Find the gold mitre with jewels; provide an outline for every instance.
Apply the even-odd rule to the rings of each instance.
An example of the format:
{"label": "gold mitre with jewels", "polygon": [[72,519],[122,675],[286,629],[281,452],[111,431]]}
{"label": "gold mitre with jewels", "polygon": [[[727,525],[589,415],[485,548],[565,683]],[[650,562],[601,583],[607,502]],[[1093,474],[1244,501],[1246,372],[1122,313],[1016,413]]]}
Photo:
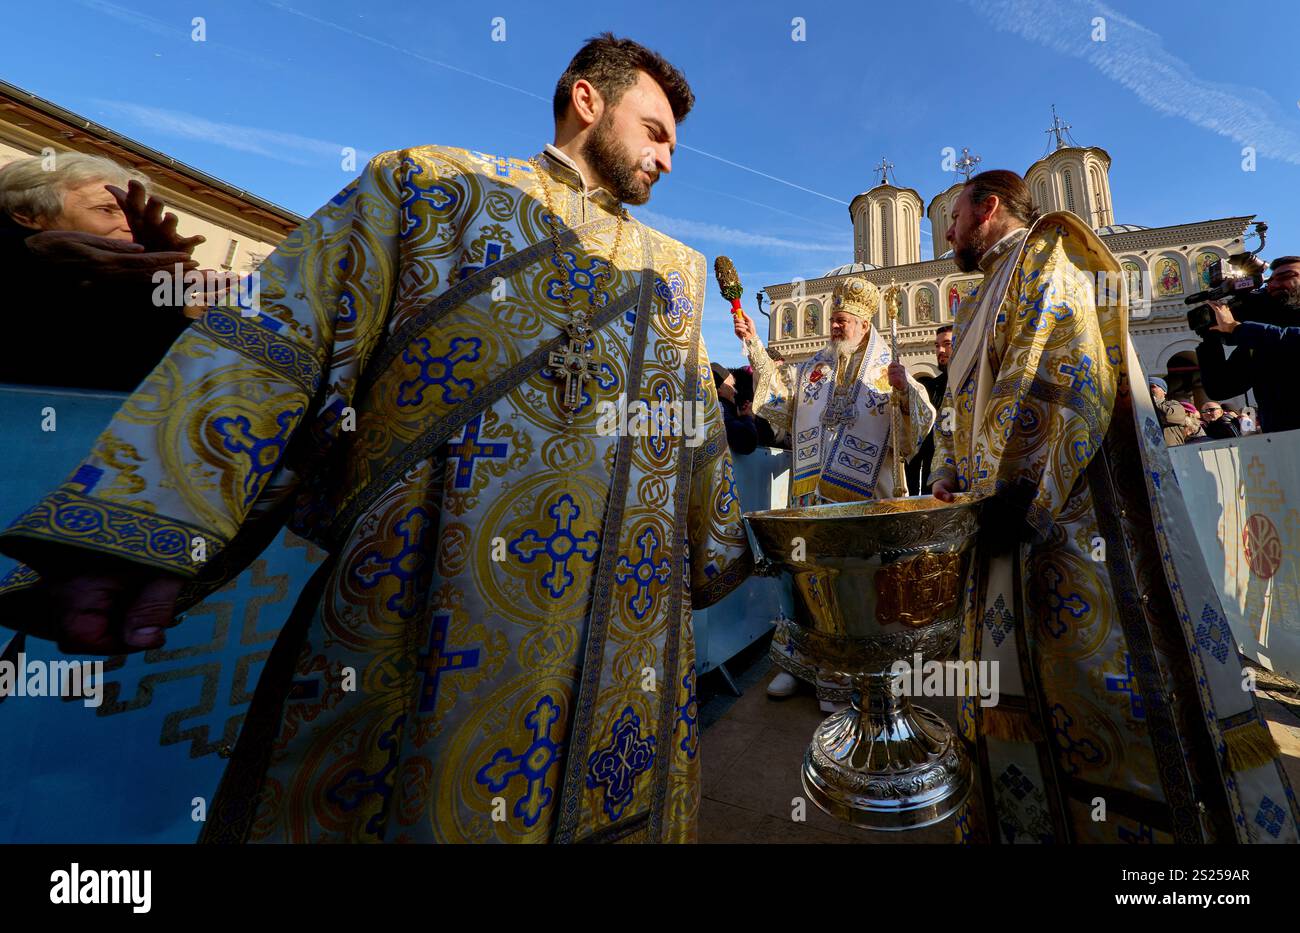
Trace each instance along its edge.
{"label": "gold mitre with jewels", "polygon": [[881,296],[878,286],[861,277],[851,277],[837,284],[833,290],[831,302],[831,312],[839,311],[865,319],[873,317],[879,309]]}

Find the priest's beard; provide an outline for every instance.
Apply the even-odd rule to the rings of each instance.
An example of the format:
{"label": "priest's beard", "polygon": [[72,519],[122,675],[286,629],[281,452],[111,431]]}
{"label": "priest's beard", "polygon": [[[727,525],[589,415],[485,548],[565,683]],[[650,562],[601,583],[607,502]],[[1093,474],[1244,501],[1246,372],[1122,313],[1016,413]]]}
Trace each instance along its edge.
{"label": "priest's beard", "polygon": [[979,265],[979,261],[987,250],[994,243],[987,227],[972,230],[969,240],[963,245],[959,247],[954,247],[954,261],[960,272],[967,273],[976,271]]}
{"label": "priest's beard", "polygon": [[644,204],[649,200],[652,183],[659,175],[652,172],[652,181],[648,184],[640,178],[638,161],[613,133],[612,121],[607,110],[597,123],[583,145],[582,154],[588,165],[604,182],[610,192],[619,202],[634,205]]}
{"label": "priest's beard", "polygon": [[838,362],[842,366],[846,366],[854,353],[860,346],[861,340],[854,342],[844,338],[831,340],[831,348]]}

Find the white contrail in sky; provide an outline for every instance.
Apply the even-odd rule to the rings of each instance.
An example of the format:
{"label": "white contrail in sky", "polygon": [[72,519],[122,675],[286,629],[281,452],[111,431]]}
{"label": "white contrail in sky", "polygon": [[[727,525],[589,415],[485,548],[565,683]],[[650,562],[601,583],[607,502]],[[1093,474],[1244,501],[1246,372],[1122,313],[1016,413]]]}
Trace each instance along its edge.
{"label": "white contrail in sky", "polygon": [[[1259,89],[1209,81],[1197,77],[1187,62],[1166,50],[1160,35],[1097,0],[968,0],[998,28],[1046,46],[1056,52],[1087,61],[1103,74],[1133,92],[1142,102],[1162,113],[1180,117],[1191,123],[1254,148],[1261,155],[1300,165],[1300,128],[1295,125],[1296,116]],[[1093,41],[1093,17],[1104,19],[1105,41]]]}
{"label": "white contrail in sky", "polygon": [[[340,165],[346,150],[343,144],[296,134],[216,121],[186,112],[150,107],[118,100],[92,99],[92,103],[139,124],[171,136],[195,140],[298,165],[319,165],[323,160]],[[363,165],[375,154],[357,149],[354,156],[356,164]]]}
{"label": "white contrail in sky", "polygon": [[647,209],[638,207],[634,210],[636,217],[670,236],[685,240],[703,240],[723,243],[733,246],[766,248],[790,251],[833,253],[841,256],[853,252],[847,237],[843,243],[820,243],[769,236],[712,223],[672,217]]}
{"label": "white contrail in sky", "polygon": [[[309,20],[436,66],[510,90],[549,104],[551,100],[532,91],[505,83],[492,78],[430,57],[414,51],[305,12],[279,0],[266,0],[270,5],[277,9]],[[847,206],[848,202],[700,149],[681,143],[679,147],[786,186]]]}

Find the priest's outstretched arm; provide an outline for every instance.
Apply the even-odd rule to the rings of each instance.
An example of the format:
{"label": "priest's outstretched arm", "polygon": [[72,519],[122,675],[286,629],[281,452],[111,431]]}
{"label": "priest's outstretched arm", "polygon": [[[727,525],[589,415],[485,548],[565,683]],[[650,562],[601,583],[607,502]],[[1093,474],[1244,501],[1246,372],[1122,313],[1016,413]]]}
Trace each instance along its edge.
{"label": "priest's outstretched arm", "polygon": [[957,476],[953,434],[955,418],[953,391],[950,385],[946,388],[938,410],[934,427],[934,449],[930,463],[923,466],[930,471],[925,481],[932,486],[937,483],[947,487],[949,491],[957,492]]}
{"label": "priest's outstretched arm", "polygon": [[689,445],[683,455],[692,457],[690,494],[687,523],[690,559],[690,587],[692,608],[706,608],[727,595],[752,573],[753,561],[742,519],[743,512],[734,478],[734,463],[728,444],[724,420],[702,336],[696,346],[699,363],[696,401],[703,409],[698,429],[703,435],[692,449]]}
{"label": "priest's outstretched arm", "polygon": [[901,438],[898,439],[898,451],[904,460],[910,459],[916,455],[931,429],[935,424],[936,414],[925,389],[909,372],[906,376],[907,386],[902,412]]}
{"label": "priest's outstretched arm", "polygon": [[743,320],[736,320],[735,332],[742,341],[753,372],[754,412],[776,427],[791,433],[795,396],[798,388],[796,364],[771,360],[758,334],[753,319],[742,311]]}
{"label": "priest's outstretched arm", "polygon": [[[0,550],[26,563],[0,584],[0,597],[10,606],[31,607],[39,573],[66,579],[93,566],[104,580],[146,581],[145,594],[162,601],[181,592],[173,611],[185,609],[233,578],[276,536],[305,474],[321,472],[351,410],[360,373],[382,336],[394,300],[404,222],[430,224],[446,220],[420,205],[404,209],[400,194],[410,158],[406,152],[388,152],[373,159],[363,173],[292,233],[260,267],[260,313],[246,316],[226,308],[213,308],[197,319],[121,407],[75,474],[10,525],[0,538]],[[143,636],[127,632],[67,633],[51,629],[54,619],[31,620],[24,630],[85,651],[130,651],[161,644],[161,634],[150,625]],[[23,628],[13,611],[4,612],[4,623]]]}

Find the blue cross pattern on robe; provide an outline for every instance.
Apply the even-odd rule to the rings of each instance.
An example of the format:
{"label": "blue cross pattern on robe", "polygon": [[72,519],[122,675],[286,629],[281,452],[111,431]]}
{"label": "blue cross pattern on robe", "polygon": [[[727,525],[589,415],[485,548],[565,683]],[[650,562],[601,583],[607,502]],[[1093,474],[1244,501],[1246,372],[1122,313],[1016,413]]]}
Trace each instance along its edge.
{"label": "blue cross pattern on robe", "polygon": [[647,402],[650,412],[650,423],[647,428],[649,433],[648,442],[657,458],[666,456],[672,443],[671,439],[682,434],[682,426],[670,407],[672,400],[672,391],[666,382],[660,381],[654,386],[654,395],[659,407],[653,402]]}
{"label": "blue cross pattern on robe", "polygon": [[212,422],[213,428],[222,438],[223,447],[230,452],[244,454],[249,462],[249,469],[243,480],[245,495],[244,504],[251,503],[257,496],[264,482],[279,465],[289,435],[303,413],[303,407],[280,412],[275,419],[278,429],[274,435],[263,437],[254,433],[253,426],[248,416],[218,417]]}
{"label": "blue cross pattern on robe", "polygon": [[459,271],[459,279],[463,281],[473,274],[497,262],[502,258],[503,244],[495,241],[489,241],[485,246],[483,263],[479,265],[466,265],[461,267]]}
{"label": "blue cross pattern on robe", "polygon": [[473,152],[473,155],[494,169],[496,177],[509,178],[512,170],[519,170],[531,172],[531,167],[517,165],[507,157],[495,156],[480,152]]}
{"label": "blue cross pattern on robe", "polygon": [[462,439],[447,442],[445,455],[458,461],[452,486],[457,489],[467,489],[471,487],[474,465],[478,459],[501,459],[505,457],[509,446],[505,443],[480,443],[478,435],[484,415],[479,415],[473,421],[467,422]]}
{"label": "blue cross pattern on robe", "polygon": [[1081,763],[1094,764],[1102,760],[1102,751],[1091,739],[1085,738],[1077,739],[1070,735],[1070,728],[1075,722],[1063,705],[1058,703],[1053,706],[1051,712],[1055,743],[1063,758],[1063,769],[1067,775],[1077,775],[1081,769]]}
{"label": "blue cross pattern on robe", "polygon": [[611,742],[606,747],[595,752],[588,758],[587,789],[603,789],[603,809],[611,821],[617,821],[633,798],[636,778],[640,774],[650,770],[654,763],[656,741],[653,735],[642,737],[639,732],[641,720],[629,705],[611,728]]}
{"label": "blue cross pattern on robe", "polygon": [[656,564],[654,556],[659,547],[660,542],[653,528],[646,528],[637,541],[642,557],[634,564],[629,562],[626,556],[621,554],[616,565],[615,578],[620,585],[633,580],[636,587],[636,594],[629,600],[629,604],[638,620],[643,620],[655,601],[649,591],[655,578],[665,586],[671,577],[671,568],[667,559],[660,558]]}
{"label": "blue cross pattern on robe", "polygon": [[376,549],[362,555],[355,572],[363,588],[372,589],[384,578],[391,577],[398,581],[398,590],[386,601],[386,607],[403,618],[412,618],[416,612],[415,586],[418,574],[426,559],[422,544],[429,522],[429,516],[423,508],[415,507],[394,525],[394,529],[402,541],[396,555],[387,556]]}
{"label": "blue cross pattern on robe", "polygon": [[428,651],[419,655],[419,669],[423,676],[420,697],[419,712],[434,712],[441,677],[444,673],[471,670],[479,666],[481,648],[463,649],[448,649],[446,643],[448,630],[451,620],[451,614],[437,614],[433,616]]}
{"label": "blue cross pattern on robe", "polygon": [[1112,674],[1105,674],[1106,689],[1111,692],[1126,693],[1129,697],[1130,711],[1133,718],[1140,721],[1145,720],[1144,702],[1140,691],[1135,673],[1132,668],[1131,656],[1127,651],[1124,655],[1126,671],[1124,675]]}
{"label": "blue cross pattern on robe", "polygon": [[545,786],[546,774],[559,757],[559,747],[550,737],[552,726],[560,719],[561,711],[549,694],[541,698],[533,709],[524,718],[524,724],[531,733],[532,741],[518,756],[507,747],[498,749],[489,762],[478,770],[475,780],[495,794],[503,791],[514,776],[522,777],[527,783],[526,791],[516,802],[513,809],[514,815],[523,819],[525,826],[532,827],[538,822],[545,807],[549,805],[553,796],[553,790]]}
{"label": "blue cross pattern on robe", "polygon": [[1071,377],[1072,381],[1070,388],[1077,391],[1087,388],[1092,397],[1096,398],[1099,393],[1099,387],[1091,371],[1093,360],[1085,353],[1077,366],[1064,362],[1059,364],[1058,371],[1064,375]]}
{"label": "blue cross pattern on robe", "polygon": [[738,494],[735,486],[733,461],[728,458],[724,460],[723,479],[724,485],[718,503],[717,511],[720,516],[729,516],[732,510],[732,506],[739,503]]}
{"label": "blue cross pattern on robe", "polygon": [[548,513],[555,522],[554,531],[546,538],[541,538],[534,529],[528,529],[519,537],[509,542],[508,549],[525,563],[531,563],[541,554],[548,556],[551,562],[550,570],[541,578],[552,597],[560,598],[575,579],[567,566],[568,561],[576,555],[587,563],[594,563],[600,548],[600,536],[593,530],[589,530],[580,537],[575,537],[571,529],[573,521],[581,514],[571,495],[565,493],[548,509]]}
{"label": "blue cross pattern on robe", "polygon": [[420,366],[417,378],[401,382],[398,388],[397,404],[402,407],[422,405],[425,388],[439,385],[442,389],[442,402],[457,403],[467,400],[475,387],[473,379],[456,377],[455,370],[460,364],[478,361],[481,344],[480,338],[453,338],[445,357],[432,354],[429,339],[421,337],[415,340],[402,354],[403,362]]}
{"label": "blue cross pattern on robe", "polygon": [[410,158],[403,160],[402,200],[400,205],[401,217],[401,225],[400,238],[405,239],[409,237],[423,226],[424,221],[415,214],[414,207],[421,202],[425,202],[432,206],[436,213],[443,213],[454,207],[460,198],[454,188],[437,183],[422,187],[413,178],[425,170]]}
{"label": "blue cross pattern on robe", "polygon": [[694,759],[698,751],[698,702],[696,690],[696,673],[693,666],[682,679],[682,686],[687,690],[686,702],[677,707],[678,715],[678,721],[684,725],[686,734],[682,739],[679,747],[686,753],[689,759]]}
{"label": "blue cross pattern on robe", "polygon": [[1068,631],[1071,619],[1081,619],[1090,609],[1090,605],[1076,592],[1062,592],[1061,585],[1066,582],[1064,577],[1055,566],[1046,566],[1042,573],[1044,600],[1050,616],[1047,626],[1049,633],[1058,638],[1063,637]]}
{"label": "blue cross pattern on robe", "polygon": [[328,801],[346,812],[354,810],[370,797],[378,796],[381,801],[365,826],[366,833],[382,839],[388,809],[387,803],[391,796],[393,786],[391,778],[400,757],[400,735],[408,714],[402,713],[393,720],[389,729],[381,734],[376,744],[377,749],[386,753],[387,757],[382,767],[372,773],[362,768],[351,769],[341,776],[337,782],[327,788],[325,796]]}
{"label": "blue cross pattern on robe", "polygon": [[[602,308],[609,303],[609,294],[601,289],[601,285],[608,281],[612,273],[609,262],[597,256],[590,257],[585,265],[580,263],[575,252],[569,251],[561,254],[567,262],[567,269],[560,267],[558,260],[553,258],[552,262],[563,275],[567,275],[568,283],[573,293],[572,298],[577,299],[576,291],[586,292],[588,303],[591,307]],[[561,303],[567,303],[562,281],[558,277],[547,280],[546,294],[548,298]]]}

